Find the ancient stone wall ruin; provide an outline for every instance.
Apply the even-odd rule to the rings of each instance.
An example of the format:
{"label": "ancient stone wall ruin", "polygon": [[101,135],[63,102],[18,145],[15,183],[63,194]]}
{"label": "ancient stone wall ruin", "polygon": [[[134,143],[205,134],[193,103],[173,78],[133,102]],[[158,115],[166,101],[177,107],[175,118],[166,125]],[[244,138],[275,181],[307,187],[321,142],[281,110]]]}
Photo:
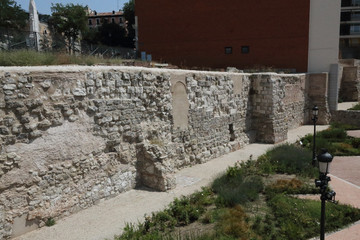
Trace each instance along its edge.
{"label": "ancient stone wall ruin", "polygon": [[179,168],[204,162],[240,148],[253,141],[272,143],[286,139],[287,130],[303,124],[307,121],[309,108],[313,107],[306,92],[306,76],[302,74],[297,75],[224,73],[117,67],[34,67],[30,68],[0,68],[0,201],[0,239],[18,235],[33,227],[43,226],[48,218],[59,218],[96,204],[99,200],[111,197],[138,186],[145,186],[162,191],[175,187],[174,172]]}

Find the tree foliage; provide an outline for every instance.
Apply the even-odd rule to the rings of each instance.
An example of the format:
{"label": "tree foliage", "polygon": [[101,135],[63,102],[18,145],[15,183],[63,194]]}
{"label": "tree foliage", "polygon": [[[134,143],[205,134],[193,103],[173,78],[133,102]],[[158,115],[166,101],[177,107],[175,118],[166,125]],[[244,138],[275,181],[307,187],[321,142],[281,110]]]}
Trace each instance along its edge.
{"label": "tree foliage", "polygon": [[84,33],[87,29],[87,18],[84,6],[77,4],[76,5],[72,4],[68,4],[64,5],[60,3],[55,3],[57,4],[52,4],[51,11],[52,11],[51,24],[57,33],[64,35],[68,42],[70,48],[73,47],[74,42],[80,37],[81,33]]}
{"label": "tree foliage", "polygon": [[125,3],[123,8],[125,20],[127,21],[127,36],[126,43],[127,47],[134,47],[135,30],[133,27],[133,26],[135,23],[135,4],[134,0],[129,0],[129,2]]}
{"label": "tree foliage", "polygon": [[9,28],[20,29],[24,27],[25,27],[27,19],[28,19],[28,14],[23,10],[21,8],[15,1],[11,0],[0,0],[0,27]]}
{"label": "tree foliage", "polygon": [[100,40],[102,44],[110,46],[115,46],[122,45],[123,42],[125,38],[125,29],[117,24],[113,23],[105,23],[99,28],[99,32],[101,37],[101,40]]}

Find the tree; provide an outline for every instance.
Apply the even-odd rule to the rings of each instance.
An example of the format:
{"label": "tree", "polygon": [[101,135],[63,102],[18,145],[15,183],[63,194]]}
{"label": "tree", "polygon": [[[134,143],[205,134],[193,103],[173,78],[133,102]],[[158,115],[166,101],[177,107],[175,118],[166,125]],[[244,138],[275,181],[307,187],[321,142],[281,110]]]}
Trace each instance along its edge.
{"label": "tree", "polygon": [[57,33],[64,35],[70,52],[75,49],[75,42],[80,38],[81,34],[87,30],[87,18],[84,6],[76,4],[77,5],[71,4],[67,4],[65,5],[57,3],[52,5],[51,10],[52,11],[51,24]]}
{"label": "tree", "polygon": [[105,23],[99,28],[100,40],[102,44],[109,46],[116,46],[123,45],[124,40],[125,38],[125,32],[124,28],[123,28],[117,24],[113,23]]}
{"label": "tree", "polygon": [[28,19],[28,14],[23,10],[21,8],[15,1],[11,0],[0,0],[0,27],[7,28],[9,28],[20,29],[25,27],[27,19]]}
{"label": "tree", "polygon": [[123,8],[125,20],[127,21],[127,36],[126,43],[127,47],[134,47],[135,30],[133,27],[133,26],[135,23],[135,4],[134,0],[129,0],[129,2],[125,3]]}

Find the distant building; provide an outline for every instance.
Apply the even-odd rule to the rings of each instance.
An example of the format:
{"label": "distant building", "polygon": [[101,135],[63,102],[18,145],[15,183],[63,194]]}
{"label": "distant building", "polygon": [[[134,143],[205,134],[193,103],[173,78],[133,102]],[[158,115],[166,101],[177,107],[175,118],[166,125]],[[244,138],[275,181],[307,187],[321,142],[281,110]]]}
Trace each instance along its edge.
{"label": "distant building", "polygon": [[153,59],[160,60],[181,66],[196,67],[225,68],[230,66],[242,69],[256,67],[272,67],[282,69],[293,69],[297,72],[330,72],[330,64],[337,64],[339,53],[339,37],[341,0],[260,0],[256,1],[248,0],[237,1],[233,0],[200,0],[196,1],[188,0],[159,0],[155,1],[143,0],[135,0],[135,6],[137,41],[138,50],[152,55]]}
{"label": "distant building", "polygon": [[123,15],[123,11],[118,11],[106,12],[98,13],[97,11],[93,11],[89,9],[87,10],[88,14],[88,24],[89,28],[95,28],[100,26],[105,23],[114,23],[120,25],[121,27],[125,27],[125,20]]}
{"label": "distant building", "polygon": [[360,59],[360,0],[342,0],[341,5],[341,16],[340,39],[340,52],[342,58],[353,58]]}

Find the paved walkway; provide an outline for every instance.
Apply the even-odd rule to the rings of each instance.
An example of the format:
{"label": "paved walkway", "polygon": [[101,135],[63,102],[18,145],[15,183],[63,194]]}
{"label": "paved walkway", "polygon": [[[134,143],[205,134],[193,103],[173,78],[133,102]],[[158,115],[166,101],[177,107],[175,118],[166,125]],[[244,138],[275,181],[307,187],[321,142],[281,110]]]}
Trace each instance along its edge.
{"label": "paved walkway", "polygon": [[353,107],[354,106],[360,102],[344,102],[342,103],[338,103],[338,110],[346,110]]}
{"label": "paved walkway", "polygon": [[[183,195],[187,195],[207,185],[219,174],[226,170],[227,166],[232,166],[235,162],[249,159],[250,155],[255,159],[274,145],[268,144],[251,144],[237,151],[212,160],[206,163],[183,169],[177,172],[176,176],[177,180],[177,186],[174,190],[167,192],[154,192],[142,190],[132,190],[111,199],[102,201],[98,204],[92,207],[57,221],[55,225],[51,227],[45,227],[18,237],[17,240],[96,240],[113,239],[113,235],[120,234],[126,222],[131,222],[135,223],[143,220],[144,214],[151,214],[151,212],[160,210],[167,206],[174,198]],[[353,184],[349,184],[340,179],[333,177],[334,190],[338,193],[339,200],[341,195],[344,195],[344,199],[353,194],[354,189],[360,189]],[[295,142],[300,137],[313,131],[313,126],[303,126],[289,132],[288,137],[288,142]],[[350,236],[358,236],[360,229],[352,227],[335,234],[340,234],[333,240],[350,239],[360,239],[359,237],[351,238],[346,235],[346,239],[341,235],[349,232]],[[327,126],[317,126],[319,131],[325,129]],[[359,203],[360,196],[352,201]],[[345,193],[341,190],[350,187]],[[339,182],[340,186],[335,186],[335,182]],[[334,233],[331,237],[335,236]]]}

